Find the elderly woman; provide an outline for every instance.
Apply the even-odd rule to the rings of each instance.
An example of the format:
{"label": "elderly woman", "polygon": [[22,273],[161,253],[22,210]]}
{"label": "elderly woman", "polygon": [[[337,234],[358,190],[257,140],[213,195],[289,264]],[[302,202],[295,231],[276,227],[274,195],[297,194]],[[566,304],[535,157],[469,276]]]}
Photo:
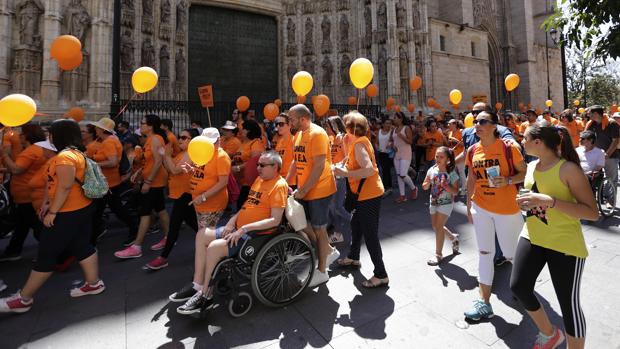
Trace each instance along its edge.
{"label": "elderly woman", "polygon": [[361,285],[367,288],[374,288],[388,285],[389,281],[382,258],[382,251],[378,234],[380,209],[384,188],[379,173],[372,145],[367,136],[369,126],[366,117],[356,112],[350,112],[347,118],[346,128],[348,133],[354,137],[348,151],[348,159],[346,163],[346,168],[334,167],[334,175],[347,178],[350,191],[358,195],[357,201],[351,220],[351,227],[352,239],[349,253],[346,258],[337,261],[340,266],[360,267],[360,254],[361,240],[363,236],[374,267],[373,276],[368,280],[364,281]]}
{"label": "elderly woman", "polygon": [[200,312],[213,306],[213,289],[209,284],[214,270],[218,262],[227,257],[235,256],[239,251],[244,241],[252,238],[255,231],[264,231],[276,227],[280,224],[286,203],[288,192],[288,185],[279,173],[282,166],[282,159],[275,151],[262,153],[257,164],[259,175],[251,186],[250,194],[240,210],[230,219],[226,225],[216,229],[210,227],[198,232],[196,239],[196,248],[207,249],[205,254],[196,254],[195,266],[197,268],[193,282],[169,297],[172,302],[187,302],[176,309],[178,313],[187,315]]}

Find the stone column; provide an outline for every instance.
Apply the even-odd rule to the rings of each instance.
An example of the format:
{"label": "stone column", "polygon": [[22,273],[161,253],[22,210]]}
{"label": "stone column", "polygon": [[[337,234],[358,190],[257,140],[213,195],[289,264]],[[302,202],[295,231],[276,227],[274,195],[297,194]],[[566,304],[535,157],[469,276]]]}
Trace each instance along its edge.
{"label": "stone column", "polygon": [[53,0],[45,0],[45,12],[43,22],[43,31],[44,35],[43,44],[43,53],[44,57],[42,70],[41,93],[41,100],[44,109],[50,110],[56,110],[60,107],[58,102],[60,98],[60,71],[55,60],[50,58],[50,48],[54,39],[60,35],[61,27],[60,2]]}
{"label": "stone column", "polygon": [[112,58],[112,42],[111,38],[113,34],[113,1],[103,2],[92,12],[93,22],[91,34],[90,53],[90,62],[91,66],[89,80],[89,100],[93,103],[92,107],[102,112],[107,112],[110,106],[111,100]]}
{"label": "stone column", "polygon": [[397,0],[386,0],[387,10],[387,43],[386,41],[388,55],[387,60],[388,90],[388,96],[394,97],[396,100],[396,104],[402,104],[402,101],[400,97],[400,89],[399,78],[400,80],[398,61],[398,46],[396,12],[395,6]]}
{"label": "stone column", "polygon": [[8,7],[8,0],[0,0],[0,42],[6,43],[0,47],[0,62],[4,62],[0,66],[0,97],[9,94],[10,84],[9,70],[10,62],[10,48],[12,28],[11,12]]}

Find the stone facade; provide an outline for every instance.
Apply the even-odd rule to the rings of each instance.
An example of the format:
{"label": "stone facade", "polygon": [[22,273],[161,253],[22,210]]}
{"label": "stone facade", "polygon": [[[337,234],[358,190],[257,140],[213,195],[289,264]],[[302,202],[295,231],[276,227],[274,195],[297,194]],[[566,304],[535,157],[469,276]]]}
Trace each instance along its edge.
{"label": "stone facade", "polygon": [[[486,96],[490,102],[500,101],[507,105],[522,102],[542,106],[547,98],[547,68],[544,33],[538,26],[551,11],[542,0],[191,0],[122,0],[120,47],[121,99],[127,99],[133,95],[130,85],[131,72],[141,65],[151,66],[160,74],[160,82],[156,90],[142,98],[166,100],[195,99],[188,89],[188,57],[202,53],[188,51],[189,16],[192,6],[218,6],[274,16],[278,27],[278,82],[280,97],[287,102],[295,101],[289,80],[296,71],[306,69],[316,78],[312,95],[322,93],[329,95],[333,103],[346,103],[347,98],[357,94],[348,77],[348,66],[357,57],[368,57],[375,65],[374,83],[379,86],[380,96],[370,101],[362,92],[361,102],[384,105],[387,97],[394,97],[400,105],[413,104],[425,108],[427,97],[434,97],[443,107],[448,107],[447,96],[452,87],[463,91],[462,107],[469,104],[472,96]],[[113,0],[0,0],[0,39],[7,44],[0,48],[0,95],[17,92],[34,97],[43,113],[60,114],[75,104],[84,107],[90,115],[108,112],[111,99]],[[73,72],[61,72],[49,55],[50,42],[65,32],[82,38],[84,63]],[[551,96],[558,108],[563,98],[559,51],[548,37]],[[521,76],[521,85],[515,93],[507,95],[503,87],[503,78],[513,71]],[[408,80],[415,75],[422,77],[424,86],[415,93],[408,89]]]}

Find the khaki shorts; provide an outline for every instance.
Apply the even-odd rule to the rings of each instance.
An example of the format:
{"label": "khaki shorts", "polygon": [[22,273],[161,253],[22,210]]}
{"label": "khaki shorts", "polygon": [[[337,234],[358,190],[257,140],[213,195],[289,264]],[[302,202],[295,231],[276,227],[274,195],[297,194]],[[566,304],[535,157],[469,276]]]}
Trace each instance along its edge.
{"label": "khaki shorts", "polygon": [[218,222],[222,216],[223,215],[223,211],[218,211],[214,212],[208,212],[202,213],[196,212],[197,221],[199,229],[203,229],[208,227],[213,228],[215,228]]}

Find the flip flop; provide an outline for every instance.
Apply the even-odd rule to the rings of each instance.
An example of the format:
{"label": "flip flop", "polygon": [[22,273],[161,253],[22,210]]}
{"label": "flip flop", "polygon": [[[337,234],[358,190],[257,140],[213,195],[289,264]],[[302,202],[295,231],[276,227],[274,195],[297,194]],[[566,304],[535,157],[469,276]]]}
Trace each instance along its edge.
{"label": "flip flop", "polygon": [[380,280],[376,283],[372,283],[372,278],[362,282],[362,286],[369,289],[374,288],[383,287],[387,287],[389,283],[389,278],[381,279],[376,278],[376,280]]}
{"label": "flip flop", "polygon": [[336,262],[337,265],[341,267],[346,267],[359,268],[362,266],[361,265],[360,261],[347,258],[342,258],[344,259],[338,259]]}
{"label": "flip flop", "polygon": [[434,258],[430,258],[427,262],[428,265],[431,266],[436,266],[440,264],[442,262],[443,258],[441,255],[435,255]]}
{"label": "flip flop", "polygon": [[460,245],[458,237],[456,237],[452,242],[452,250],[454,255],[459,254],[459,249]]}

